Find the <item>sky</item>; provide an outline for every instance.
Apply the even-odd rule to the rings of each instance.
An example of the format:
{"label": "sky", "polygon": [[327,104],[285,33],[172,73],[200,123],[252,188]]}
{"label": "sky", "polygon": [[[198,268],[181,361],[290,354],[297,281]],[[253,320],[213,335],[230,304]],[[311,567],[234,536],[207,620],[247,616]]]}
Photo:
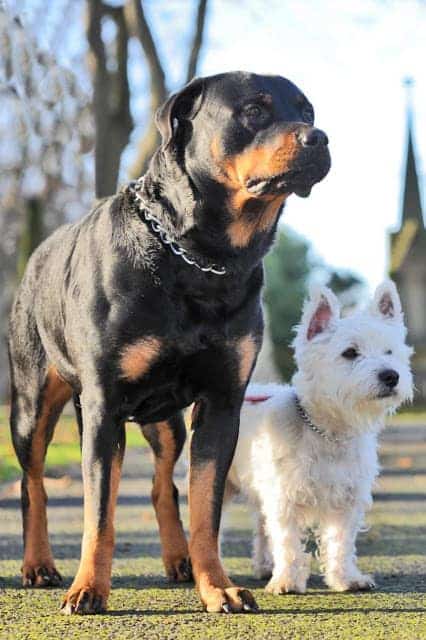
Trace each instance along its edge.
{"label": "sky", "polygon": [[272,2],[252,2],[252,9],[242,12],[240,2],[214,2],[209,24],[208,39],[200,70],[205,75],[235,68],[284,75],[296,83],[306,94],[315,106],[317,125],[329,135],[333,167],[325,180],[314,188],[309,199],[302,199],[293,195],[288,201],[282,220],[313,243],[316,253],[332,266],[356,270],[374,287],[383,277],[387,266],[387,230],[396,226],[399,219],[403,167],[406,139],[406,92],[401,79],[410,75],[415,81],[412,97],[420,183],[425,184],[426,140],[426,4],[409,0],[403,2],[334,0],[289,0]]}
{"label": "sky", "polygon": [[[407,75],[415,79],[412,97],[419,177],[424,191],[426,154],[426,0],[209,0],[208,21],[198,73],[204,75],[237,69],[283,75],[294,81],[314,104],[317,125],[329,135],[333,167],[324,181],[315,186],[309,199],[301,199],[294,195],[289,198],[282,220],[311,242],[317,256],[334,267],[353,270],[365,278],[372,288],[385,276],[387,264],[387,231],[398,226],[406,136],[406,113],[407,97],[402,82]],[[182,85],[195,5],[194,0],[145,0],[146,9],[168,76],[169,88],[174,90]],[[49,1],[48,20],[37,21],[37,37],[46,48],[54,49],[61,63],[74,68],[85,42],[80,15],[84,6],[84,1],[58,2]],[[143,130],[147,115],[148,103],[146,67],[138,42],[131,43],[130,79],[133,89],[132,109],[138,126],[132,136],[135,141]],[[43,4],[38,0],[9,0],[18,10],[25,11],[28,23],[36,20]],[[56,26],[65,14],[62,4],[67,5],[66,32]],[[130,161],[133,148],[124,155],[123,172]]]}

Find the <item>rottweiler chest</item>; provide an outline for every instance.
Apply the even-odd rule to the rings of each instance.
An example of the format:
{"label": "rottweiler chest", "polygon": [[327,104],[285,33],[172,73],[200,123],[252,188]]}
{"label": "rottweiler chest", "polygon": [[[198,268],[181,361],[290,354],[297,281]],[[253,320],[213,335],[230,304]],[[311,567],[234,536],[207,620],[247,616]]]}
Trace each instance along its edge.
{"label": "rottweiler chest", "polygon": [[222,387],[224,379],[228,379],[228,388],[232,377],[232,367],[227,367],[226,362],[232,360],[232,351],[218,345],[214,347],[205,339],[205,344],[191,345],[182,340],[181,344],[168,344],[158,338],[143,338],[126,347],[122,354],[120,363],[123,394],[122,412],[127,416],[133,416],[136,421],[144,423],[163,420],[195,401],[206,389],[213,390]]}
{"label": "rottweiler chest", "polygon": [[123,412],[138,417],[138,421],[143,421],[163,419],[175,411],[187,406],[206,392],[225,397],[246,383],[257,349],[256,337],[258,333],[257,295],[253,294],[248,301],[239,292],[231,302],[225,304],[223,297],[215,296],[209,306],[204,298],[199,300],[193,295],[181,295],[178,301],[173,304],[173,298],[170,294],[155,298],[151,307],[145,298],[143,308],[139,313],[136,307],[124,320],[132,319],[132,325],[127,324],[115,332],[117,336],[133,334],[115,352],[116,376],[124,402]]}

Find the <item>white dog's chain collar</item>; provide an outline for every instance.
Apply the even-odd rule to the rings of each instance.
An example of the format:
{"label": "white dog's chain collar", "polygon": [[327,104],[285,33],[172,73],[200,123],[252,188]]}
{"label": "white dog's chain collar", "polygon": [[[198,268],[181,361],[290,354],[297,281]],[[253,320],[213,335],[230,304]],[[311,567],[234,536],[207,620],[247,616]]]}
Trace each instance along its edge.
{"label": "white dog's chain collar", "polygon": [[156,217],[149,213],[146,207],[146,203],[142,195],[143,177],[138,180],[130,182],[127,188],[129,192],[133,195],[137,203],[139,211],[143,216],[146,223],[149,224],[154,233],[158,236],[163,244],[169,247],[173,254],[181,258],[188,264],[195,267],[205,273],[211,273],[222,276],[227,274],[226,267],[214,264],[208,264],[204,266],[198,263],[196,259],[192,256],[180,245],[174,240]]}
{"label": "white dog's chain collar", "polygon": [[326,440],[333,443],[340,444],[346,441],[345,439],[341,439],[331,435],[326,432],[315,425],[303,407],[297,395],[295,399],[297,409],[300,416],[304,422],[308,425],[311,430]]}

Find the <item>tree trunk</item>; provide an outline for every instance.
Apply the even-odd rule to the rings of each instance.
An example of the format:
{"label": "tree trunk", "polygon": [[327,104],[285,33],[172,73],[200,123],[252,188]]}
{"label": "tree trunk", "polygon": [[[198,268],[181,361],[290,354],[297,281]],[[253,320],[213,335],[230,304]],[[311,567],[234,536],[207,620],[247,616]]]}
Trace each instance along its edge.
{"label": "tree trunk", "polygon": [[18,249],[17,272],[17,277],[20,282],[24,273],[27,262],[34,249],[39,245],[43,238],[44,225],[43,224],[43,205],[42,200],[36,198],[31,198],[26,201],[26,205]]}
{"label": "tree trunk", "polygon": [[[130,95],[127,72],[128,46],[128,32],[123,7],[113,7],[105,5],[101,0],[88,0],[88,28],[87,33],[90,50],[89,60],[92,73],[94,90],[93,103],[96,128],[95,159],[96,195],[102,197],[112,194],[116,191],[121,156],[122,152],[128,143],[133,124],[130,111]],[[116,55],[116,70],[110,72],[107,67],[107,54],[102,37],[102,19],[107,16],[114,20],[117,28],[117,33],[115,45]]]}

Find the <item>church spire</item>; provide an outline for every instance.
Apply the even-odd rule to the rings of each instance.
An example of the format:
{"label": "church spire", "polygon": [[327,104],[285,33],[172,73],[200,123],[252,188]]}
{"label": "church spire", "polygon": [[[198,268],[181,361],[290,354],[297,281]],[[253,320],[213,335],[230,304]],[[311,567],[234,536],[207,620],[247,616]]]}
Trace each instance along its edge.
{"label": "church spire", "polygon": [[420,191],[416,163],[413,135],[412,89],[414,82],[411,78],[407,78],[404,82],[407,92],[407,144],[405,173],[404,180],[401,219],[402,226],[407,219],[411,219],[424,226],[424,220],[422,210]]}

